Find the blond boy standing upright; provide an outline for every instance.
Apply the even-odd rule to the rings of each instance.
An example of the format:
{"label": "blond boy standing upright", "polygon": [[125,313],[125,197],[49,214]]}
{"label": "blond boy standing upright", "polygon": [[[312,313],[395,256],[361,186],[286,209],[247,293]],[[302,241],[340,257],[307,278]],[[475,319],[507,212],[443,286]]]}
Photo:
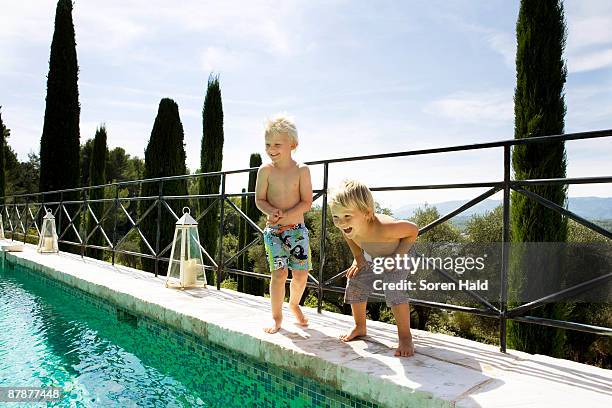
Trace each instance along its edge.
{"label": "blond boy standing upright", "polygon": [[292,157],[292,151],[298,146],[297,128],[291,119],[283,115],[279,115],[267,121],[265,132],[265,149],[272,162],[261,165],[258,171],[255,195],[256,205],[267,217],[267,224],[264,230],[264,242],[271,274],[270,291],[273,324],[263,329],[268,333],[275,333],[280,329],[282,321],[282,306],[285,295],[285,283],[290,269],[292,274],[289,307],[300,325],[307,325],[308,321],[298,305],[305,289],[309,270],[312,269],[308,232],[304,224],[304,213],[310,209],[312,204],[312,185],[308,166],[296,162]]}

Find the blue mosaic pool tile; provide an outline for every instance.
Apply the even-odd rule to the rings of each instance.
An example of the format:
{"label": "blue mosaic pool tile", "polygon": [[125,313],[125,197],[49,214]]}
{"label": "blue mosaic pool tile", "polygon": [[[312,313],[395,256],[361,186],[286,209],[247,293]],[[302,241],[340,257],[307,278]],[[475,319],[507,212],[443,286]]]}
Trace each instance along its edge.
{"label": "blue mosaic pool tile", "polygon": [[[171,357],[179,361],[188,361],[190,365],[204,373],[207,367],[222,367],[225,377],[224,381],[208,382],[203,378],[190,379],[188,387],[198,389],[210,389],[211,385],[220,391],[215,393],[215,400],[207,401],[205,395],[200,396],[208,406],[226,407],[237,406],[259,408],[277,407],[304,408],[322,407],[339,408],[353,407],[360,408],[379,408],[378,404],[358,398],[339,390],[334,389],[313,379],[295,374],[285,369],[252,358],[209,342],[191,333],[169,327],[149,317],[133,314],[120,308],[108,301],[29,269],[19,266],[15,266],[22,273],[27,273],[30,279],[37,279],[48,285],[113,316],[119,322],[130,324],[135,329],[155,338],[166,340],[170,349],[175,349],[175,355]],[[225,381],[226,380],[240,381],[240,395],[223,395]]]}

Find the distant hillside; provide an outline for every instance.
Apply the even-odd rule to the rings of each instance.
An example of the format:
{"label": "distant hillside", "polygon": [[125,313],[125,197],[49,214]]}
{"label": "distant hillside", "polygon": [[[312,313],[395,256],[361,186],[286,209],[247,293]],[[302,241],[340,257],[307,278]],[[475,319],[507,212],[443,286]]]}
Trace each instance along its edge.
{"label": "distant hillside", "polygon": [[[568,209],[585,218],[593,220],[603,220],[612,219],[612,197],[570,197]],[[467,218],[475,214],[483,214],[494,209],[501,204],[501,200],[486,199],[473,207],[460,214],[457,218]],[[428,204],[430,206],[435,206],[441,215],[445,214],[457,208],[469,200],[448,201]],[[416,209],[425,205],[425,203],[420,204],[409,204],[393,210],[394,216],[400,218],[410,218]]]}

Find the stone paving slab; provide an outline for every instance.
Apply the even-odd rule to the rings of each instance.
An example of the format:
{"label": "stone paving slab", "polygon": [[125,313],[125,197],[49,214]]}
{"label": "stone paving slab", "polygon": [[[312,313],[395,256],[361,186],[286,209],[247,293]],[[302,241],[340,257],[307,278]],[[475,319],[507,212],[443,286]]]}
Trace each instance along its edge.
{"label": "stone paving slab", "polygon": [[368,320],[368,337],[345,344],[337,338],[351,327],[352,317],[329,312],[317,313],[315,309],[305,308],[305,313],[310,321],[309,328],[297,326],[284,305],[285,322],[282,331],[271,336],[261,329],[270,322],[269,300],[224,289],[206,288],[179,290],[164,288],[164,278],[140,271],[70,254],[37,254],[33,245],[26,245],[22,253],[5,253],[6,261],[21,264],[90,293],[109,300],[126,309],[155,319],[174,327],[194,333],[212,342],[313,378],[364,399],[374,401],[389,407],[574,407],[580,404],[589,407],[612,407],[612,371],[545,356],[532,355],[511,350],[506,354],[499,352],[497,347],[451,336],[413,330],[416,354],[413,358],[397,358],[393,356],[397,341],[396,326]]}

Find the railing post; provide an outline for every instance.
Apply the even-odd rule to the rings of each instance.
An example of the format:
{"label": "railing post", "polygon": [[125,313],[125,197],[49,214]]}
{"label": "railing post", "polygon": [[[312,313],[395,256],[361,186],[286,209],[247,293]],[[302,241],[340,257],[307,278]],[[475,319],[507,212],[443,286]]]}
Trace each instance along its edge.
{"label": "railing post", "polygon": [[320,261],[318,279],[318,287],[317,310],[321,314],[323,297],[323,273],[325,264],[326,236],[327,207],[328,176],[328,165],[327,161],[324,165],[323,184],[322,207],[322,222],[320,242]]}
{"label": "railing post", "polygon": [[[34,220],[35,225],[35,229],[39,232],[39,234],[36,238],[37,243],[40,237],[40,234],[42,226],[42,217],[46,214],[45,207],[45,196],[44,191],[41,195],[41,208],[40,212],[37,212],[36,217]],[[37,223],[39,219],[41,220],[40,224],[37,224]],[[40,228],[36,228],[36,225],[40,225]]]}
{"label": "railing post", "polygon": [[217,264],[216,283],[217,289],[220,290],[222,279],[223,281],[224,261],[223,247],[224,223],[224,213],[225,191],[225,186],[226,176],[223,172],[221,175],[221,186],[220,209],[220,215],[218,245],[218,252],[219,256]]}
{"label": "railing post", "polygon": [[506,315],[507,311],[507,278],[509,259],[509,242],[510,226],[509,222],[510,200],[510,175],[511,145],[504,145],[504,164],[503,217],[503,227],[502,260],[500,280],[500,351],[506,353],[507,321]]}
{"label": "railing post", "polygon": [[29,204],[29,196],[26,196],[25,210],[24,211],[26,218],[24,226],[24,234],[23,243],[25,244],[27,240],[27,233],[29,225],[28,226],[28,222],[29,214],[28,216]]}
{"label": "railing post", "polygon": [[81,239],[81,257],[83,258],[85,254],[85,249],[87,244],[86,239],[87,241],[87,228],[88,224],[87,220],[88,210],[88,203],[87,198],[88,200],[87,188],[83,188],[83,207],[85,211],[84,212],[83,218],[80,225],[84,225],[85,231],[82,238]]}
{"label": "railing post", "polygon": [[116,252],[117,238],[117,223],[118,215],[117,215],[119,203],[118,196],[119,189],[118,184],[115,184],[115,190],[114,207],[113,214],[114,212],[113,229],[113,234],[112,261],[112,265],[115,265]]}
{"label": "railing post", "polygon": [[[13,222],[15,217],[13,213],[15,212],[16,204],[16,199],[17,198],[13,197],[13,211],[9,213],[9,217]],[[11,223],[11,241],[14,241],[15,230],[14,223]]]}
{"label": "railing post", "polygon": [[159,255],[160,249],[160,241],[161,231],[160,231],[162,211],[163,188],[163,179],[159,183],[158,194],[157,209],[156,232],[155,255],[155,276],[158,276]]}
{"label": "railing post", "polygon": [[60,193],[59,208],[59,215],[58,220],[57,231],[58,237],[62,235],[62,227],[63,203],[63,192]]}

